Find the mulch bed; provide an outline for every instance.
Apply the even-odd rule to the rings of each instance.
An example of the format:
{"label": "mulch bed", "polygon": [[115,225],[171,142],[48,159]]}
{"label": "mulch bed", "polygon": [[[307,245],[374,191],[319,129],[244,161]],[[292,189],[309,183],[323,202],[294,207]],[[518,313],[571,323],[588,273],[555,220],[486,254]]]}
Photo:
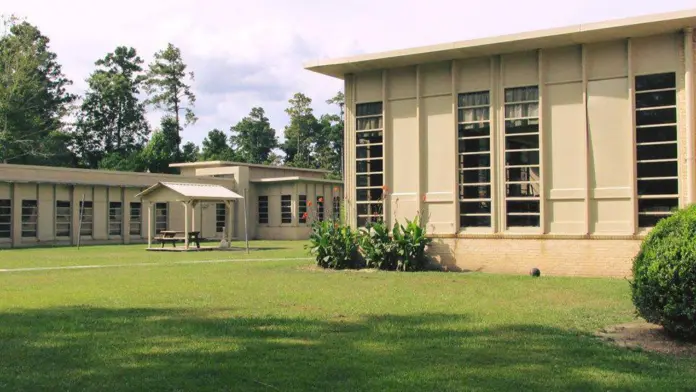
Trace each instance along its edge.
{"label": "mulch bed", "polygon": [[603,340],[622,347],[633,349],[642,349],[642,350],[683,357],[696,357],[696,343],[692,343],[679,341],[667,335],[662,327],[642,321],[613,326],[602,329],[595,334]]}

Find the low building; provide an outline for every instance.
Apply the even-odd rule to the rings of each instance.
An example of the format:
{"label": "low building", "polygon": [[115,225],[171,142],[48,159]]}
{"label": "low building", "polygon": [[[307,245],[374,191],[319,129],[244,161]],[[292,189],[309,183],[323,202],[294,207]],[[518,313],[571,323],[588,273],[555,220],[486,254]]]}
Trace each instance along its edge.
{"label": "low building", "polygon": [[306,65],[309,70],[344,80],[346,101],[346,216],[354,227],[372,220],[400,221],[420,215],[430,234],[437,238],[433,250],[443,264],[463,270],[524,273],[537,266],[546,274],[609,276],[629,276],[631,262],[648,230],[674,210],[696,201],[694,146],[694,33],[696,10],[554,29],[316,62]]}
{"label": "low building", "polygon": [[[91,170],[35,166],[0,164],[0,247],[24,247],[40,245],[76,245],[79,239],[81,244],[137,243],[147,241],[147,209],[135,196],[147,188],[160,182],[209,184],[220,185],[246,197],[248,216],[247,222],[250,239],[306,239],[309,233],[309,221],[302,216],[313,200],[319,218],[327,219],[339,215],[342,186],[340,181],[327,179],[327,171],[216,161],[172,164],[180,170],[181,175]],[[193,210],[191,220],[204,239],[222,239],[229,217],[234,224],[230,229],[233,238],[244,239],[243,203],[236,201],[231,210],[222,203],[199,203]],[[153,224],[151,236],[163,230],[184,230],[184,205],[175,202],[153,204]]]}

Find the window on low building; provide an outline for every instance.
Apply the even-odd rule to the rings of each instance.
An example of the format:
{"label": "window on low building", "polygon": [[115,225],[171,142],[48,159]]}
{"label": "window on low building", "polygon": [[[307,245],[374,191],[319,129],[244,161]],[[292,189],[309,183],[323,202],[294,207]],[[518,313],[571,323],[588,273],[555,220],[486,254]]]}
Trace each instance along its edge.
{"label": "window on low building", "polygon": [[384,183],[383,140],[383,102],[374,102],[372,103],[364,103],[356,105],[356,188],[357,222],[358,226],[364,226],[369,222],[383,221],[383,188]]}
{"label": "window on low building", "polygon": [[79,205],[82,212],[82,220],[80,228],[80,236],[93,236],[93,201],[81,201]]}
{"label": "window on low building", "polygon": [[258,199],[258,223],[261,224],[268,224],[269,222],[268,209],[268,196],[259,196]]}
{"label": "window on low building", "polygon": [[121,236],[122,234],[123,213],[122,208],[122,202],[109,202],[109,223],[108,221],[109,229],[109,235],[114,236]]}
{"label": "window on low building", "polygon": [[131,235],[140,236],[142,228],[142,206],[140,202],[130,202],[130,211],[129,234]]}
{"label": "window on low building", "polygon": [[635,76],[635,108],[637,176],[638,218],[639,228],[652,227],[661,219],[670,215],[678,207],[679,197],[677,128],[676,85],[676,74],[672,72],[658,74]]}
{"label": "window on low building", "polygon": [[340,219],[341,207],[341,200],[339,196],[334,196],[333,199],[333,218],[334,220],[338,220]]}
{"label": "window on low building", "polygon": [[539,91],[537,85],[528,87],[510,88],[505,90],[505,156],[506,218],[506,227],[540,227],[540,204],[541,200],[540,189],[541,178],[539,136]]}
{"label": "window on low building", "polygon": [[[71,217],[72,213],[71,208],[71,201],[56,201],[55,220],[55,233],[56,237],[71,237]],[[24,224],[23,226],[23,232],[24,230]]]}
{"label": "window on low building", "polygon": [[292,214],[291,199],[291,195],[281,195],[281,223],[286,224],[292,223]]}
{"label": "window on low building", "polygon": [[155,234],[158,234],[163,231],[166,231],[168,226],[168,203],[155,203]]}
{"label": "window on low building", "polygon": [[21,222],[22,226],[22,238],[37,238],[38,213],[38,204],[36,200],[22,200]]}
{"label": "window on low building", "polygon": [[458,143],[460,227],[491,227],[492,206],[491,173],[491,159],[490,110],[490,95],[489,91],[458,94]]}
{"label": "window on low building", "polygon": [[227,217],[226,206],[224,203],[216,203],[216,233],[223,233],[226,226],[226,221]]}
{"label": "window on low building", "polygon": [[307,216],[306,218],[307,210],[307,199],[306,195],[299,195],[298,211],[299,217],[298,216],[299,222],[300,223],[306,223],[307,221]]}
{"label": "window on low building", "polygon": [[323,221],[324,219],[324,200],[323,196],[319,195],[321,196],[317,196],[316,200],[317,204],[317,220],[319,221]]}
{"label": "window on low building", "polygon": [[12,229],[12,215],[11,200],[7,199],[2,199],[0,202],[0,238],[10,238]]}

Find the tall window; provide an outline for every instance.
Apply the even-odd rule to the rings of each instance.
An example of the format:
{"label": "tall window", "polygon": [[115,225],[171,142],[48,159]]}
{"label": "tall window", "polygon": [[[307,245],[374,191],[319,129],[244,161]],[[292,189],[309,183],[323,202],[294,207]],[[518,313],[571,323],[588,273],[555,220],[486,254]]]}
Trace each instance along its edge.
{"label": "tall window", "polygon": [[11,238],[11,227],[12,215],[11,200],[7,199],[2,199],[4,200],[0,200],[0,238]]}
{"label": "tall window", "polygon": [[258,223],[261,224],[268,224],[269,222],[268,211],[268,196],[259,196],[258,199]]}
{"label": "tall window", "polygon": [[[55,220],[55,233],[56,237],[71,237],[71,201],[56,201]],[[23,232],[24,230],[24,223],[23,225]]]}
{"label": "tall window", "polygon": [[158,234],[163,231],[167,231],[168,217],[168,203],[155,203],[155,233]]}
{"label": "tall window", "polygon": [[509,88],[505,90],[505,144],[506,196],[506,219],[507,227],[540,227],[540,184],[541,180],[539,138],[539,93],[537,85],[531,87]]}
{"label": "tall window", "polygon": [[[37,238],[38,211],[38,204],[36,200],[22,200],[21,223],[22,221],[22,238]],[[69,229],[68,234],[69,236]]]}
{"label": "tall window", "polygon": [[281,195],[281,223],[286,224],[292,223],[292,216],[291,199],[291,195]]}
{"label": "tall window", "polygon": [[109,235],[118,236],[122,235],[122,222],[123,218],[122,203],[120,202],[109,202],[109,223],[108,221],[109,229]]}
{"label": "tall window", "polygon": [[383,102],[356,104],[356,188],[357,222],[358,226],[363,226],[372,221],[381,221],[383,217],[383,188],[384,183],[383,168]]}
{"label": "tall window", "polygon": [[317,220],[319,221],[323,221],[324,219],[324,200],[323,196],[317,196],[316,200],[317,202]]}
{"label": "tall window", "polygon": [[676,85],[676,73],[664,73],[660,74],[637,76],[635,80],[635,108],[637,167],[638,219],[639,227],[652,227],[661,219],[670,215],[672,211],[678,207],[679,184],[678,179]]}
{"label": "tall window", "polygon": [[341,204],[341,200],[339,196],[334,196],[333,199],[333,219],[335,220],[339,220],[340,218]]}
{"label": "tall window", "polygon": [[308,218],[304,215],[307,214],[307,199],[306,195],[299,195],[298,211],[298,215],[299,223],[306,223]]}
{"label": "tall window", "polygon": [[82,222],[80,228],[80,236],[92,236],[93,232],[93,201],[80,201],[80,208],[82,212]]}
{"label": "tall window", "polygon": [[458,102],[458,142],[460,227],[491,227],[491,203],[492,199],[491,188],[491,155],[490,148],[491,144],[490,127],[490,92],[459,93]]}
{"label": "tall window", "polygon": [[140,236],[142,227],[142,206],[140,202],[130,202],[130,210],[129,235],[135,235]]}
{"label": "tall window", "polygon": [[226,226],[226,219],[227,215],[226,210],[226,205],[223,203],[216,203],[216,233],[223,233]]}

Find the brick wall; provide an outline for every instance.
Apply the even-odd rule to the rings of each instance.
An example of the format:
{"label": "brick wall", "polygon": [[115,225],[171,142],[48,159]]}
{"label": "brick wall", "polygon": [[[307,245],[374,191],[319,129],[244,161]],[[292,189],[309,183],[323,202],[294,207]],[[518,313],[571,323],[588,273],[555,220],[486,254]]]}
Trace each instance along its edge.
{"label": "brick wall", "polygon": [[447,238],[443,239],[434,239],[430,254],[443,266],[455,271],[475,271],[497,273],[527,274],[532,267],[540,268],[542,275],[583,276],[627,277],[631,275],[632,260],[640,246],[640,240],[586,239],[504,239]]}

